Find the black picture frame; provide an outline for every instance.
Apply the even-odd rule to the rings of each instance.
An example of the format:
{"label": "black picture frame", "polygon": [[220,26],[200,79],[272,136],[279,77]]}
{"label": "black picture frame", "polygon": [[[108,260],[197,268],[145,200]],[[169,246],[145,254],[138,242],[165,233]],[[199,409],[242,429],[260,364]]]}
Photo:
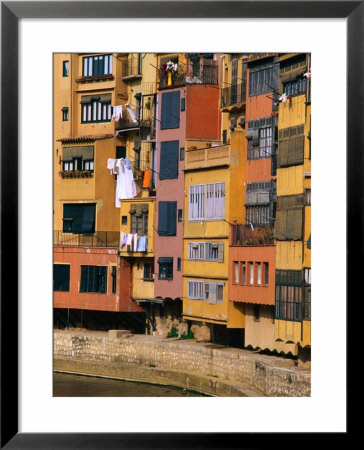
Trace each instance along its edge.
{"label": "black picture frame", "polygon": [[[347,227],[347,292],[346,305],[351,291],[363,272],[362,254],[355,255],[353,249],[362,250],[363,220],[363,129],[364,101],[363,81],[364,62],[363,41],[364,5],[362,1],[168,1],[65,2],[61,1],[6,1],[1,4],[1,281],[1,448],[18,449],[138,449],[151,448],[160,449],[211,448],[215,449],[238,448],[260,448],[286,438],[278,434],[236,433],[167,433],[106,433],[18,433],[18,324],[15,320],[18,316],[18,275],[17,271],[19,246],[18,239],[18,100],[18,20],[24,18],[234,18],[345,18],[347,22],[347,201],[346,209]],[[309,446],[312,438],[306,434],[292,437],[299,446]],[[347,432],[335,434],[335,442],[340,446],[349,435],[349,412],[348,408]],[[327,445],[327,436],[316,434],[314,443],[321,441]],[[341,204],[336,213],[343,214],[346,206]],[[10,295],[12,301],[6,301]]]}

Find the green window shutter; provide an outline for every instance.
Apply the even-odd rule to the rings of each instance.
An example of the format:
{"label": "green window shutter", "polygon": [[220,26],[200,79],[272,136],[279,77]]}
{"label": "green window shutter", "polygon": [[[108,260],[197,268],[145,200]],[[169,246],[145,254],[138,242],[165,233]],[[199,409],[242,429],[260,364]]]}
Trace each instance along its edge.
{"label": "green window shutter", "polygon": [[178,91],[163,93],[162,96],[161,124],[160,125],[161,129],[166,129],[179,128],[180,122],[180,92]]}
{"label": "green window shutter", "polygon": [[178,178],[178,162],[179,144],[179,140],[173,141],[167,141],[161,143],[160,161],[160,165],[159,176],[160,180],[174,179]]}

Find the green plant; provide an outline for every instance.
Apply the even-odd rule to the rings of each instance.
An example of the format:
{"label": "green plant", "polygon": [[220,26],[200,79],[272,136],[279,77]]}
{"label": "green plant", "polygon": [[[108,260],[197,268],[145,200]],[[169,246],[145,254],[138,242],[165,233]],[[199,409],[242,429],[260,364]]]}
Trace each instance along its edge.
{"label": "green plant", "polygon": [[149,367],[156,367],[156,365],[151,363],[150,362]]}
{"label": "green plant", "polygon": [[180,337],[180,339],[194,339],[194,335],[192,331],[191,330],[186,334],[182,334]]}
{"label": "green plant", "polygon": [[172,338],[174,337],[178,337],[178,331],[176,327],[174,326],[173,325],[169,333],[168,337]]}

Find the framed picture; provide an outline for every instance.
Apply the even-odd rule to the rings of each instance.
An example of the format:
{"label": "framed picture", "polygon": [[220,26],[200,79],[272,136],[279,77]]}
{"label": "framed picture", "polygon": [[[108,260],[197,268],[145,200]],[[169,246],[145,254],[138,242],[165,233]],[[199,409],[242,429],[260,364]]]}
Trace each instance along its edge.
{"label": "framed picture", "polygon": [[[324,380],[316,372],[319,383],[314,382],[312,399],[288,406],[289,412],[297,411],[296,421],[277,424],[273,411],[284,411],[288,404],[279,399],[274,405],[255,400],[233,399],[226,404],[217,399],[202,399],[219,402],[215,412],[227,411],[224,418],[210,417],[212,404],[158,402],[152,401],[127,403],[124,412],[115,407],[115,399],[110,398],[104,403],[92,398],[77,411],[77,403],[60,399],[50,408],[44,397],[52,397],[50,368],[52,341],[51,269],[52,189],[51,151],[52,145],[52,76],[52,60],[49,51],[62,52],[145,51],[193,51],[195,47],[222,52],[254,51],[287,51],[312,52],[314,67],[315,53],[321,56],[326,44],[328,59],[316,60],[317,85],[323,90],[313,88],[312,97],[318,112],[313,124],[318,156],[315,186],[320,217],[313,222],[314,244],[324,247],[315,265],[322,270],[315,295],[323,300],[313,310],[320,319],[312,337],[317,339],[322,361],[315,360],[323,372],[329,357],[346,352],[346,299],[360,272],[352,248],[358,248],[362,229],[362,165],[360,148],[362,141],[363,107],[359,100],[363,94],[363,2],[317,1],[310,2],[240,1],[150,1],[81,2],[1,2],[2,151],[1,156],[2,220],[1,371],[1,446],[5,448],[166,448],[248,448],[281,439],[280,433],[340,432],[345,438],[346,366],[342,355],[336,381],[339,385],[337,422],[315,426],[311,417],[307,428],[301,419],[315,408],[311,401],[319,397],[317,411],[330,406]],[[31,87],[24,78],[31,73],[37,81]],[[333,335],[337,332],[340,319],[340,343],[334,343]],[[321,92],[330,107],[319,105]],[[338,188],[345,174],[342,167],[346,169],[346,187]],[[331,40],[321,40],[320,26]],[[333,271],[336,257],[340,280]],[[336,140],[339,149],[331,149],[331,143]],[[328,269],[320,265],[327,260]],[[340,39],[335,41],[335,28]],[[41,50],[41,41],[48,47]],[[341,81],[335,86],[335,76]],[[331,89],[325,89],[326,80]],[[93,408],[94,422],[90,419]]]}

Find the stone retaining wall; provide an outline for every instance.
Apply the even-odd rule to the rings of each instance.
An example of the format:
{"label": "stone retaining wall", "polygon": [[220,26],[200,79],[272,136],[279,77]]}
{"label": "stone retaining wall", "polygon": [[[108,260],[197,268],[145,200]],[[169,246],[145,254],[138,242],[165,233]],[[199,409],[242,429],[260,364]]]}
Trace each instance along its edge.
{"label": "stone retaining wall", "polygon": [[107,336],[89,335],[85,333],[55,331],[54,336],[54,359],[65,359],[134,365],[179,371],[210,377],[223,381],[257,390],[266,396],[293,396],[297,397],[310,396],[311,390],[310,382],[311,378],[310,373],[300,371],[293,365],[293,361],[288,361],[282,358],[253,354],[249,351],[232,348],[227,348],[207,343],[198,343],[194,340],[186,341],[167,339],[155,339],[142,336],[136,336],[120,338],[111,338]]}

